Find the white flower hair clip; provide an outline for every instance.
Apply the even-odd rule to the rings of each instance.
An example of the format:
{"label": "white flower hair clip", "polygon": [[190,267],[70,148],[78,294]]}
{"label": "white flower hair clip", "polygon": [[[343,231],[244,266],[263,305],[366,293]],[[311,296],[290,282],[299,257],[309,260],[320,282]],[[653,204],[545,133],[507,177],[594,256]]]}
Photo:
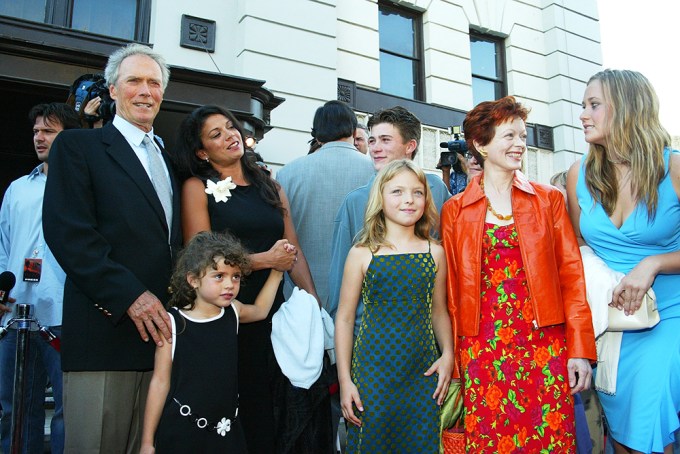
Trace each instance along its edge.
{"label": "white flower hair clip", "polygon": [[232,195],[230,191],[231,190],[236,188],[236,184],[232,180],[230,176],[216,183],[211,180],[207,180],[207,186],[204,193],[214,196],[216,202],[227,202]]}

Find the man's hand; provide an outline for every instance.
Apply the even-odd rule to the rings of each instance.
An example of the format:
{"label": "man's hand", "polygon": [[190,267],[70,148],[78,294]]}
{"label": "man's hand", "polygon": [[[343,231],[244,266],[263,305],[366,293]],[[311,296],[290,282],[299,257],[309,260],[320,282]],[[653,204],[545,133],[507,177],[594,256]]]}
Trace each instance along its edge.
{"label": "man's hand", "polygon": [[[6,305],[2,304],[0,304],[0,314],[13,312],[12,311],[12,308]],[[8,297],[8,303],[15,303],[16,301],[17,300],[11,297]]]}
{"label": "man's hand", "polygon": [[150,334],[154,342],[159,346],[163,346],[163,337],[168,343],[172,342],[170,317],[160,301],[150,291],[146,291],[137,298],[127,310],[127,314],[135,324],[143,341],[148,342]]}
{"label": "man's hand", "polygon": [[83,110],[85,114],[89,115],[94,116],[98,115],[98,110],[101,104],[101,99],[100,97],[97,97],[90,99],[86,105]]}

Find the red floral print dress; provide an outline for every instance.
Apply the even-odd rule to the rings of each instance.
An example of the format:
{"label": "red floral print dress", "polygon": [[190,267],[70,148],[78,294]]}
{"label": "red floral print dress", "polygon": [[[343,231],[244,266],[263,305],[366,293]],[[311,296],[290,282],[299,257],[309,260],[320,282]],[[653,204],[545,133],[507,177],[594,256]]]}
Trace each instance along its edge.
{"label": "red floral print dress", "polygon": [[464,399],[467,453],[497,452],[501,454],[518,453],[575,453],[575,437],[573,401],[568,382],[565,333],[564,324],[534,329],[532,304],[519,247],[518,236],[514,224],[503,226],[486,223],[482,249],[481,319],[479,336],[461,338],[461,361],[465,383]]}

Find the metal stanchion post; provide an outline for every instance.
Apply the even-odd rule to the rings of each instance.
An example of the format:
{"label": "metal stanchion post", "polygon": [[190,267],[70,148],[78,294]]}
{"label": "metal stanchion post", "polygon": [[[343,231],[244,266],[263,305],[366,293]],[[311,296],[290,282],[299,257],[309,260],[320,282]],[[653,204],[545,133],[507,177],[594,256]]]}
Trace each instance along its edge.
{"label": "metal stanchion post", "polygon": [[17,326],[16,365],[14,380],[13,404],[12,419],[12,436],[10,448],[11,454],[20,454],[22,445],[23,426],[25,409],[25,388],[26,364],[30,340],[29,333],[32,320],[31,316],[32,304],[17,304],[15,322]]}
{"label": "metal stanchion post", "polygon": [[12,435],[9,454],[17,454],[21,452],[23,433],[25,409],[26,367],[30,343],[30,329],[32,325],[36,326],[39,333],[56,351],[60,351],[60,341],[47,327],[43,327],[32,315],[33,304],[16,304],[16,315],[7,322],[5,326],[0,326],[0,342],[7,333],[9,326],[17,325],[17,337],[12,412]]}

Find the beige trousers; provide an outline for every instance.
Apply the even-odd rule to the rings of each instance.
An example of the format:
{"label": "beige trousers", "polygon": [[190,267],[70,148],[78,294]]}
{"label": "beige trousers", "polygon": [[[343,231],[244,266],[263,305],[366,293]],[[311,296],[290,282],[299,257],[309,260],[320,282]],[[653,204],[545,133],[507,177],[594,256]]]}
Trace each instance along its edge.
{"label": "beige trousers", "polygon": [[116,371],[97,371],[95,372],[65,372],[63,379],[63,396],[65,432],[65,454],[123,454],[138,454],[141,443],[144,410],[152,372]]}

